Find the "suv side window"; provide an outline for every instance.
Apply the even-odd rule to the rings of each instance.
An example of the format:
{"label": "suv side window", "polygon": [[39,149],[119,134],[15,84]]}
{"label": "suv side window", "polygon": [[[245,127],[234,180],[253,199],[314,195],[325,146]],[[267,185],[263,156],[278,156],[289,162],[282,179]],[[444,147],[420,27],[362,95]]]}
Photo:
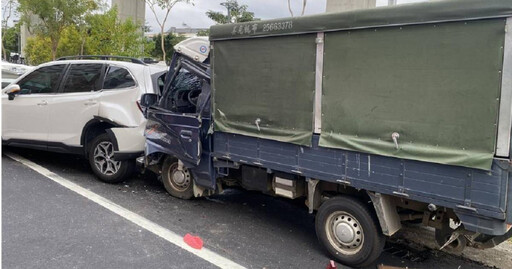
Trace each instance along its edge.
{"label": "suv side window", "polygon": [[97,90],[97,84],[100,78],[103,64],[72,64],[69,69],[67,73],[66,80],[63,89],[63,93],[84,92],[91,92]]}
{"label": "suv side window", "polygon": [[54,93],[58,91],[59,79],[67,65],[63,64],[42,67],[32,72],[22,79],[18,84],[21,90],[19,94],[41,94]]}
{"label": "suv side window", "polygon": [[136,84],[130,73],[127,69],[120,67],[114,66],[110,66],[104,80],[103,89],[120,89],[125,88],[134,87]]}
{"label": "suv side window", "polygon": [[159,103],[159,107],[173,112],[182,113],[195,113],[198,97],[201,92],[202,80],[191,72],[184,68],[180,68],[178,72],[172,81],[170,86],[163,95]]}

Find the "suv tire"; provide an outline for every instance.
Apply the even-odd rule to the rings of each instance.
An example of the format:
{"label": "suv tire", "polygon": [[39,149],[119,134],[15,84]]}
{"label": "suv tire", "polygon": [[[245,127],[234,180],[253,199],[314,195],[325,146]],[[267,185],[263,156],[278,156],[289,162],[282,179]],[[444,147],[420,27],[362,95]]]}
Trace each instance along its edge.
{"label": "suv tire", "polygon": [[95,175],[102,181],[108,183],[117,183],[121,182],[132,173],[134,164],[133,160],[115,161],[113,158],[114,149],[113,144],[107,134],[100,134],[91,143],[88,154],[89,163]]}

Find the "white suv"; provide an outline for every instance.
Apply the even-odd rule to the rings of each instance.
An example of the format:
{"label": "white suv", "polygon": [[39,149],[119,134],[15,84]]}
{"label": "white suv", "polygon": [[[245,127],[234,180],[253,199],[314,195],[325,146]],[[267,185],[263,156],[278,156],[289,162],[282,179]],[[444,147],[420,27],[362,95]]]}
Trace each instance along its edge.
{"label": "white suv", "polygon": [[2,95],[2,145],[32,148],[58,152],[82,154],[88,159],[94,173],[103,181],[111,183],[122,181],[132,170],[135,164],[135,158],[143,154],[145,140],[143,134],[146,121],[139,105],[141,95],[145,93],[156,93],[162,85],[166,71],[166,66],[148,65],[138,59],[130,59],[131,62],[104,60],[69,60],[65,59],[43,64],[22,76],[4,89]]}

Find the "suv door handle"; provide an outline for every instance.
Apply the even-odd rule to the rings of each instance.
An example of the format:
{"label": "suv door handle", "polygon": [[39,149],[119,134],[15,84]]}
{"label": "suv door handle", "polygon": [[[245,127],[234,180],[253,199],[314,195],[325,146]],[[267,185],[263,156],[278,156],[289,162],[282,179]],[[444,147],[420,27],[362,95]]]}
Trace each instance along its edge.
{"label": "suv door handle", "polygon": [[36,104],[39,106],[44,106],[48,104],[46,100],[44,100],[39,103]]}
{"label": "suv door handle", "polygon": [[93,100],[89,100],[85,102],[84,101],[84,105],[89,106],[89,105],[93,105],[97,104],[97,102]]}

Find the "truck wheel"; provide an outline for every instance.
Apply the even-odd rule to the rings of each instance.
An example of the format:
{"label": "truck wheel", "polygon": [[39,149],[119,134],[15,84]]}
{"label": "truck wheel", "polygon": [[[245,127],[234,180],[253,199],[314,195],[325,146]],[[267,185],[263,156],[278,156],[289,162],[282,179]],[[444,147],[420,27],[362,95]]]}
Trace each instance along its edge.
{"label": "truck wheel", "polygon": [[320,242],[333,257],[340,262],[349,266],[358,267],[363,267],[372,264],[380,255],[384,247],[385,241],[384,235],[380,232],[380,227],[376,218],[369,208],[359,201],[350,197],[336,197],[328,200],[322,204],[317,213],[315,221],[316,233]]}
{"label": "truck wheel", "polygon": [[182,170],[179,170],[178,160],[174,158],[168,157],[163,163],[161,175],[164,186],[167,191],[171,196],[182,199],[191,199],[193,196],[193,179],[192,175],[187,168],[183,167]]}
{"label": "truck wheel", "polygon": [[112,141],[109,138],[107,134],[100,134],[92,142],[88,153],[88,157],[90,165],[95,175],[102,181],[108,183],[118,183],[124,180],[133,170],[133,161],[129,160],[123,161],[116,161],[113,159],[114,149]]}

